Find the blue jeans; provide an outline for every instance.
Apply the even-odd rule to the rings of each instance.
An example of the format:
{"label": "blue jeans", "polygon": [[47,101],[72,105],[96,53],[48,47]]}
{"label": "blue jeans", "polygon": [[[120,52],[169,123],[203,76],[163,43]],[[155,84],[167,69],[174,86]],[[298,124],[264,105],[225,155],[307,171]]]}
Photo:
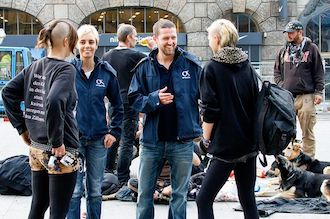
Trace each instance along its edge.
{"label": "blue jeans", "polygon": [[[75,219],[80,218],[80,210],[81,198],[84,192],[84,186],[83,179],[85,174],[86,182],[86,192],[87,218],[94,219],[100,218],[101,214],[102,197],[101,190],[102,183],[105,166],[106,158],[106,149],[104,145],[104,136],[98,140],[92,140],[80,139],[81,145],[79,150],[83,157],[82,160],[82,167],[78,174],[74,192],[71,200],[70,205],[69,211],[67,215],[67,219]],[[83,171],[85,165],[86,171]]]}
{"label": "blue jeans", "polygon": [[186,214],[187,196],[189,180],[191,174],[193,151],[193,141],[187,142],[159,142],[159,144],[153,147],[146,146],[142,146],[140,157],[139,176],[138,196],[136,218],[139,219],[147,219],[154,218],[154,209],[153,196],[155,189],[156,180],[162,168],[163,158],[167,159],[169,161],[171,168],[171,176],[172,196],[170,200],[168,218],[171,219],[186,219]]}
{"label": "blue jeans", "polygon": [[131,162],[133,158],[133,147],[135,143],[135,137],[138,126],[138,114],[136,113],[131,109],[127,106],[125,106],[125,110],[124,115],[122,126],[122,132],[121,139],[119,145],[118,159],[117,168],[117,173],[118,179],[120,183],[126,183],[129,179],[130,178],[129,173],[130,173],[129,168],[131,164]]}

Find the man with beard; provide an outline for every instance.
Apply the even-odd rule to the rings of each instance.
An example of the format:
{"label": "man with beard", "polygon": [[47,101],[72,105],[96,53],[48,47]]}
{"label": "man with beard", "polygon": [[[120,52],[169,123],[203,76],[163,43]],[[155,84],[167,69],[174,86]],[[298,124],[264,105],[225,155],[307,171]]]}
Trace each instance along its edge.
{"label": "man with beard", "polygon": [[277,84],[290,91],[295,98],[295,107],[302,131],[303,149],[305,153],[314,158],[315,156],[315,139],[313,129],[316,122],[316,114],[315,105],[319,104],[322,100],[322,94],[324,87],[324,71],[320,54],[316,45],[308,38],[303,36],[303,26],[301,22],[297,21],[290,21],[283,32],[287,34],[287,42],[285,47],[281,49],[276,58],[274,68],[274,79]]}
{"label": "man with beard", "polygon": [[153,38],[157,45],[157,49],[154,50],[136,66],[128,93],[128,97],[129,101],[137,111],[144,113],[143,132],[141,142],[139,177],[138,196],[136,218],[141,219],[150,218],[154,218],[153,194],[155,190],[155,184],[157,177],[161,170],[164,159],[168,161],[171,167],[171,183],[173,191],[169,206],[169,218],[186,218],[186,207],[189,177],[191,173],[193,153],[193,139],[201,135],[201,128],[199,122],[198,102],[199,96],[198,81],[201,69],[196,60],[196,57],[183,50],[177,46],[177,34],[175,24],[169,20],[161,19],[153,25]]}

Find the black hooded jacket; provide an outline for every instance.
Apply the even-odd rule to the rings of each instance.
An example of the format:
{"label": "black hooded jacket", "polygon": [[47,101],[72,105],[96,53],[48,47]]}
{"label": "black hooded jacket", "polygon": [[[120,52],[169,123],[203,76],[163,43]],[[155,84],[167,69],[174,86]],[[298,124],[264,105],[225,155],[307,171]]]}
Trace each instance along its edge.
{"label": "black hooded jacket", "polygon": [[246,55],[241,49],[228,47],[224,47],[207,63],[203,69],[200,81],[201,105],[201,112],[203,117],[203,121],[209,123],[215,123],[211,135],[211,143],[208,152],[214,156],[227,161],[232,162],[243,159],[257,153],[257,149],[254,143],[253,134],[253,124],[255,112],[256,99],[258,94],[258,87],[256,83],[254,75]]}

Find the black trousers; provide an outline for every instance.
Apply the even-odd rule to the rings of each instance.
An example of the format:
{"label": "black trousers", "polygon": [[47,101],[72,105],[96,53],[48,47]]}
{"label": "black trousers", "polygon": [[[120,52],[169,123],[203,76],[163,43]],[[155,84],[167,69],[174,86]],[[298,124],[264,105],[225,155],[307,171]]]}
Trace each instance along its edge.
{"label": "black trousers", "polygon": [[259,218],[255,199],[254,190],[256,175],[256,157],[247,160],[246,163],[226,163],[226,162],[214,159],[211,162],[207,170],[205,178],[204,178],[200,192],[199,192],[196,200],[198,209],[198,219],[214,219],[213,207],[213,203],[216,196],[227,180],[229,176],[231,171],[234,170],[236,183],[237,185],[239,199],[243,209],[245,219],[255,219]]}
{"label": "black trousers", "polygon": [[32,171],[32,200],[31,207],[28,219],[44,219],[44,215],[48,207],[50,207],[50,219],[65,219],[69,206],[72,195],[74,190],[76,180],[77,172],[61,174],[48,174],[46,170],[44,171]]}

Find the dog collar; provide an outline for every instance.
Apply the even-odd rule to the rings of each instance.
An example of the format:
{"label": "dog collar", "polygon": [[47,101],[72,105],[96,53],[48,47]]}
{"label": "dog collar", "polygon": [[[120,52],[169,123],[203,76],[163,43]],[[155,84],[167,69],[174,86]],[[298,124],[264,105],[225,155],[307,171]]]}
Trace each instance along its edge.
{"label": "dog collar", "polygon": [[301,154],[300,152],[299,156],[291,160],[292,164],[293,162],[297,162],[299,165],[299,161],[301,161],[303,156],[302,152]]}
{"label": "dog collar", "polygon": [[281,188],[285,191],[289,189],[293,186],[293,183],[290,181],[294,180],[293,181],[295,180],[295,176],[296,174],[295,173],[291,174],[284,182],[282,178]]}
{"label": "dog collar", "polygon": [[291,180],[295,175],[295,173],[292,174],[292,175],[287,178],[287,181]]}

